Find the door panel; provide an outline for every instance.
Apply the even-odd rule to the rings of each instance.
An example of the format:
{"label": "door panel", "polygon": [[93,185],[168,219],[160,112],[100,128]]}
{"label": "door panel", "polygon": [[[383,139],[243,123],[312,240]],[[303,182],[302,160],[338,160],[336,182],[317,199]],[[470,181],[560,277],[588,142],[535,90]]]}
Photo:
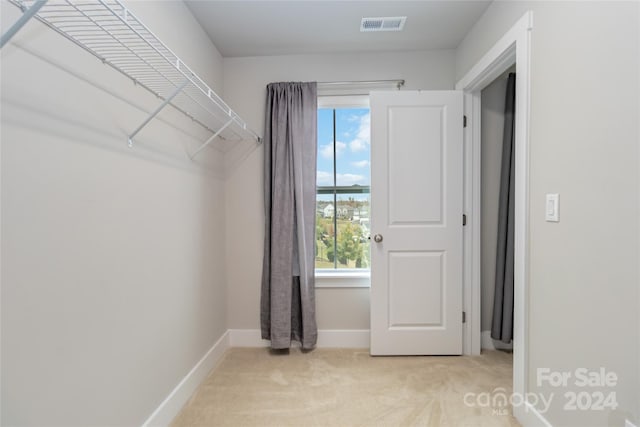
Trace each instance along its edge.
{"label": "door panel", "polygon": [[[399,107],[393,106],[388,109],[389,140],[395,144],[387,146],[389,203],[390,214],[389,219],[391,225],[401,224],[438,223],[442,221],[442,171],[441,167],[442,155],[442,137],[441,133],[442,109],[438,107]],[[416,182],[420,182],[429,197],[416,197],[406,189],[412,187]],[[415,144],[415,135],[423,135],[425,139],[437,143],[429,144]]]}
{"label": "door panel", "polygon": [[395,252],[389,251],[389,328],[395,328],[423,326],[442,326],[442,313],[441,309],[443,292],[442,285],[442,270],[444,253],[440,252],[412,251]]}
{"label": "door panel", "polygon": [[463,170],[462,129],[462,93],[454,91],[396,91],[392,92],[371,92],[371,147],[372,183],[371,189],[372,235],[381,235],[382,241],[372,242],[371,327],[371,355],[462,354],[462,177]]}

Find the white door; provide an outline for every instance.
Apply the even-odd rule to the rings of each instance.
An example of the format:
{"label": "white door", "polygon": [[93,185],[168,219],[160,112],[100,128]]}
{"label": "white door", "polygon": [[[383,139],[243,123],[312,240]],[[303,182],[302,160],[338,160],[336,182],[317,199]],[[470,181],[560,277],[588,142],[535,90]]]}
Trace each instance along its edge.
{"label": "white door", "polygon": [[462,241],[463,165],[463,102],[462,91],[395,91],[371,93],[371,236],[371,355],[458,355],[462,353]]}

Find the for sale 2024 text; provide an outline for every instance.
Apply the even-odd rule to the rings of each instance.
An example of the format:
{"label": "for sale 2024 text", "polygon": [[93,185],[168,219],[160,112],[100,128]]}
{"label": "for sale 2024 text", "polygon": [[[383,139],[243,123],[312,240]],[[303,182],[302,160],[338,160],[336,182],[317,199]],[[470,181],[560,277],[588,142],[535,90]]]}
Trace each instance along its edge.
{"label": "for sale 2024 text", "polygon": [[617,385],[618,377],[616,373],[611,371],[607,371],[603,366],[598,369],[592,370],[585,368],[577,368],[573,370],[559,371],[554,371],[548,368],[537,368],[537,387],[548,386],[556,388],[580,388],[581,390],[571,390],[564,393],[565,400],[564,409],[569,411],[582,410],[604,410],[606,409],[615,410],[618,405],[616,397],[616,393],[614,389]]}

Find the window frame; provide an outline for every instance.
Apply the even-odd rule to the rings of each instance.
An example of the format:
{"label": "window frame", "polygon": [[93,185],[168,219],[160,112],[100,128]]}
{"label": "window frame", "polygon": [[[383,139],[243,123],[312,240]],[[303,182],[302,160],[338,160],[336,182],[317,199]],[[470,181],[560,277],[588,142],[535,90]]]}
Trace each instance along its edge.
{"label": "window frame", "polygon": [[[370,267],[366,269],[314,269],[316,281],[315,288],[370,288],[370,282],[371,273]],[[370,110],[369,94],[365,95],[318,95],[317,109],[324,109],[366,108]]]}

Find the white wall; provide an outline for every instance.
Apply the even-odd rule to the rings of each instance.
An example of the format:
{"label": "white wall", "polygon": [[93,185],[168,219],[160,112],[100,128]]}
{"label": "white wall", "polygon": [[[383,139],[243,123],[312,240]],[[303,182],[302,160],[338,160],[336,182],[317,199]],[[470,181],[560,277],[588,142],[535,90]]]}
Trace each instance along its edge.
{"label": "white wall", "polygon": [[[639,143],[640,43],[638,2],[493,2],[456,51],[456,74],[459,79],[528,8],[534,12],[534,28],[532,34],[530,160],[530,240],[529,329],[528,356],[529,392],[555,393],[554,405],[545,416],[554,425],[623,425],[625,417],[640,424],[639,278]],[[536,369],[544,367],[556,371],[603,367],[618,374],[617,397],[619,409],[600,411],[563,411],[565,389],[536,384]],[[555,192],[560,193],[560,223],[544,222],[544,195]],[[593,391],[570,386],[573,391]]]}
{"label": "white wall", "polygon": [[[454,85],[454,63],[453,51],[439,51],[365,54],[309,55],[269,57],[224,58],[224,92],[226,101],[255,129],[263,130],[266,87],[269,82],[286,81],[343,81],[404,78],[406,82],[406,89],[452,89]],[[249,154],[226,182],[228,285],[228,317],[230,328],[245,329],[259,329],[259,309],[264,223],[262,185],[263,155],[261,147]],[[317,293],[317,316],[319,329],[369,329],[369,288],[332,289],[318,288]]]}
{"label": "white wall", "polygon": [[[1,107],[2,331],[2,425],[140,425],[227,329],[224,254],[224,185],[214,177],[221,160],[208,153],[197,164],[188,161],[184,151],[195,147],[207,133],[178,112],[166,111],[139,134],[134,150],[126,147],[126,134],[135,128],[158,103],[157,99],[61,36],[33,20],[2,51]],[[182,2],[132,2],[131,7],[179,56],[216,88],[222,88],[222,59]],[[19,17],[19,9],[2,1],[2,25],[5,29]]]}

